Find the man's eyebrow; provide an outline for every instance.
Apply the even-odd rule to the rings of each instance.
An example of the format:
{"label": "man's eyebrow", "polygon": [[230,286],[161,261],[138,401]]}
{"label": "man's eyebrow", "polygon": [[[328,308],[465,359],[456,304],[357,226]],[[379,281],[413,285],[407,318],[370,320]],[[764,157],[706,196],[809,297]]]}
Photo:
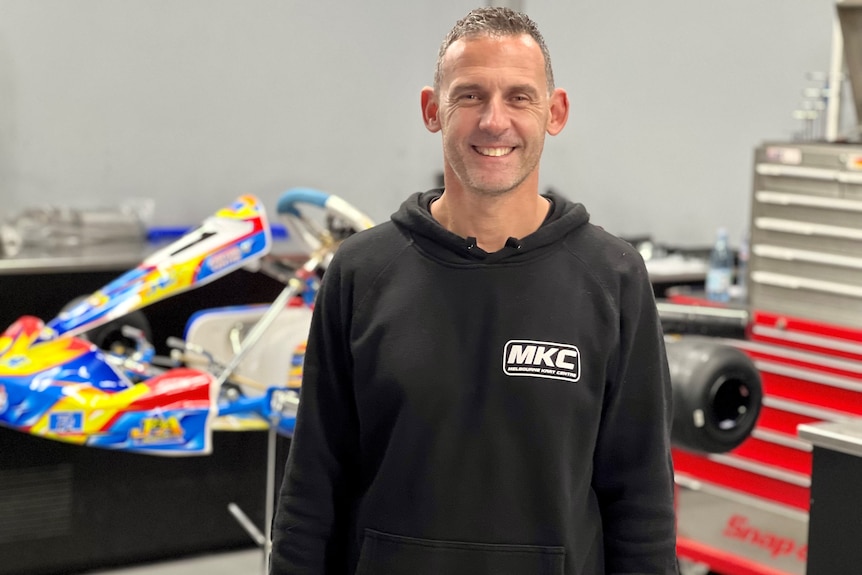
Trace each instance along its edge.
{"label": "man's eyebrow", "polygon": [[476,83],[471,83],[467,84],[463,84],[457,85],[451,89],[451,93],[456,94],[466,92],[473,92],[482,91],[483,89],[480,84]]}
{"label": "man's eyebrow", "polygon": [[537,97],[539,94],[538,90],[532,85],[528,84],[521,84],[510,87],[507,90],[508,93],[523,93],[532,97]]}
{"label": "man's eyebrow", "polygon": [[[539,93],[535,86],[528,84],[517,84],[506,88],[506,94],[513,94],[522,93],[532,97],[538,97]],[[477,83],[467,83],[454,86],[450,91],[450,95],[456,95],[468,92],[482,92],[485,90],[481,84]]]}

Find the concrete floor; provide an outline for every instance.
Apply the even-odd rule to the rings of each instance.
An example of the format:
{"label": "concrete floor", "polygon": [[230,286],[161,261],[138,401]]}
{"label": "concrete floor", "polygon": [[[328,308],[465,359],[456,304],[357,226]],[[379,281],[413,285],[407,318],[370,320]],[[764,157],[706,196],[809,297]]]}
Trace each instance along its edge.
{"label": "concrete floor", "polygon": [[[255,549],[215,553],[199,556],[116,569],[92,571],[87,575],[267,575],[264,565],[262,551]],[[716,575],[710,573],[708,568],[687,562],[683,562],[680,566],[680,575]]]}

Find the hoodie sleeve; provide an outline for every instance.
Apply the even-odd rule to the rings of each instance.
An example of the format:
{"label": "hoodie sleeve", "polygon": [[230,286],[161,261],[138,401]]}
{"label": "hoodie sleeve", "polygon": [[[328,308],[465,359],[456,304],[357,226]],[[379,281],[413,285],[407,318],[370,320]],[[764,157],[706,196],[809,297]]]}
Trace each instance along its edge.
{"label": "hoodie sleeve", "polygon": [[602,515],[607,575],[668,575],[677,573],[673,475],[671,452],[672,392],[663,335],[645,265],[637,254],[630,251],[622,257],[629,260],[621,276],[617,298],[620,317],[618,350],[609,367],[602,417],[594,460],[594,485]]}
{"label": "hoodie sleeve", "polygon": [[317,297],[304,362],[300,404],[295,432],[291,442],[286,469],[275,513],[270,571],[271,575],[310,575],[346,573],[348,515],[351,508],[350,486],[355,484],[351,477],[355,470],[357,426],[356,410],[352,392],[351,363],[348,342],[350,292],[337,254],[328,269]]}

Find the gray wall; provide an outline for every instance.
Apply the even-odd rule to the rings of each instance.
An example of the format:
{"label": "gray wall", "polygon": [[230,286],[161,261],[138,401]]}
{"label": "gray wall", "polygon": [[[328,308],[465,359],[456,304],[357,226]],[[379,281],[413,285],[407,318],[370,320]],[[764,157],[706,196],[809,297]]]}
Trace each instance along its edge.
{"label": "gray wall", "polygon": [[790,140],[802,125],[791,117],[806,87],[819,85],[805,79],[809,71],[827,72],[830,66],[834,3],[828,0],[655,0],[651,2],[583,0],[568,3],[551,0],[526,0],[530,15],[542,26],[553,56],[558,84],[567,87],[574,107],[565,131],[549,147],[543,163],[545,181],[586,204],[595,222],[621,235],[651,234],[661,241],[680,244],[711,243],[716,226],[728,226],[732,243],[738,243],[748,225],[753,149],[765,140]]}
{"label": "gray wall", "polygon": [[[368,0],[362,2],[257,0],[0,0],[0,216],[37,204],[96,205],[142,196],[156,199],[155,225],[191,225],[241,193],[255,193],[272,207],[280,191],[293,186],[314,186],[343,196],[379,220],[387,217],[408,193],[431,186],[440,167],[440,136],[428,134],[421,124],[418,93],[431,79],[437,46],[453,22],[478,2],[464,0],[399,2]],[[789,139],[799,126],[790,113],[798,105],[807,71],[828,69],[834,7],[829,0],[659,0],[652,2],[524,0],[519,4],[540,24],[552,51],[558,84],[569,89],[573,108],[566,131],[547,142],[542,184],[586,204],[596,222],[621,235],[651,234],[660,241],[688,245],[710,243],[715,226],[726,225],[736,239],[747,225],[752,149],[765,139]]]}

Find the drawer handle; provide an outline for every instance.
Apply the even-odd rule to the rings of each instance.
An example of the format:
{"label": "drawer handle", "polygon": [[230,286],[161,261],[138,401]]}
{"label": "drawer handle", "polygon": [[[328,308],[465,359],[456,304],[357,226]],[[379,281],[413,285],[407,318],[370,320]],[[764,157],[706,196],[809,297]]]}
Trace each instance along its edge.
{"label": "drawer handle", "polygon": [[846,268],[862,270],[862,258],[853,257],[813,251],[787,248],[765,244],[755,245],[752,249],[752,253],[760,257],[786,261],[796,261],[835,266]]}
{"label": "drawer handle", "polygon": [[779,192],[764,190],[760,190],[755,193],[756,200],[762,203],[774,205],[789,206],[798,206],[819,208],[846,211],[862,212],[862,202],[853,200],[831,198]]}
{"label": "drawer handle", "polygon": [[770,272],[760,271],[753,271],[751,274],[751,281],[755,283],[797,290],[805,289],[806,290],[858,298],[862,298],[862,287],[839,283],[792,276]]}
{"label": "drawer handle", "polygon": [[757,164],[755,169],[758,174],[766,176],[785,176],[817,180],[834,181],[838,181],[838,172],[835,170],[818,168],[786,166],[779,166],[768,164]]}
{"label": "drawer handle", "polygon": [[803,222],[774,218],[768,218],[762,217],[755,219],[755,227],[767,231],[776,231],[801,235],[811,236],[815,235],[820,236],[854,240],[862,240],[862,229],[858,229]]}

